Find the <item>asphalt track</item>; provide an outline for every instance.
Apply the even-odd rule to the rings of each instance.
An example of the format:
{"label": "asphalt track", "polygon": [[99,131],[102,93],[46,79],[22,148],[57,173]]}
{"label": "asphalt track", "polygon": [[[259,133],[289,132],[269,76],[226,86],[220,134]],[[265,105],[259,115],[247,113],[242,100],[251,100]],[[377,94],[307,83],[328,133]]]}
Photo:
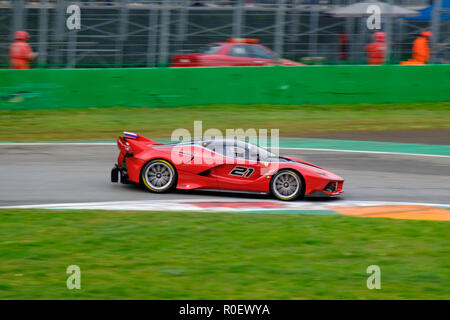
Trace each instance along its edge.
{"label": "asphalt track", "polygon": [[[199,191],[177,192],[166,194],[152,194],[134,185],[111,184],[110,179],[110,170],[116,160],[118,151],[114,145],[15,145],[0,145],[0,206],[109,201],[186,199],[193,200],[215,200],[222,199],[242,201],[255,198],[272,199],[268,196],[231,193],[223,193]],[[314,163],[337,173],[345,178],[344,190],[345,194],[339,198],[329,199],[330,202],[345,200],[368,201],[394,201],[450,204],[449,190],[450,184],[450,157],[431,157],[427,156],[327,151],[299,150],[281,150],[282,155],[298,157]],[[313,202],[319,199],[310,198],[301,201]]]}

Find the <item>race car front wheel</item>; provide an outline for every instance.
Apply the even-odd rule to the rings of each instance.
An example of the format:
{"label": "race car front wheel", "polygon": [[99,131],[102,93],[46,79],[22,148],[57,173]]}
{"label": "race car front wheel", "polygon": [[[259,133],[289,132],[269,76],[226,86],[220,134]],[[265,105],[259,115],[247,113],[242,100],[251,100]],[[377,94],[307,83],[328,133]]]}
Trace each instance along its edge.
{"label": "race car front wheel", "polygon": [[275,174],[272,178],[270,187],[272,194],[276,197],[281,200],[293,200],[303,195],[303,181],[301,177],[297,172],[290,170],[281,170]]}
{"label": "race car front wheel", "polygon": [[161,193],[171,190],[175,186],[176,180],[176,172],[173,166],[168,161],[160,159],[149,161],[143,168],[141,174],[141,182],[149,191]]}

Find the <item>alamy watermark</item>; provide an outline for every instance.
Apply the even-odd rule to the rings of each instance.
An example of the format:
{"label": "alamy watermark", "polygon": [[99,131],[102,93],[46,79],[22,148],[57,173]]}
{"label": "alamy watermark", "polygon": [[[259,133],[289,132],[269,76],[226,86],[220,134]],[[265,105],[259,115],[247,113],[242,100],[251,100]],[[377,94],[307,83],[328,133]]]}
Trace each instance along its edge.
{"label": "alamy watermark", "polygon": [[69,290],[77,289],[77,290],[81,289],[81,270],[79,266],[77,265],[71,265],[67,267],[66,272],[66,273],[71,275],[66,279],[66,285]]}
{"label": "alamy watermark", "polygon": [[366,11],[369,16],[366,21],[366,25],[369,30],[377,30],[381,29],[381,8],[377,5],[369,5]]}
{"label": "alamy watermark", "polygon": [[366,272],[368,274],[370,274],[366,282],[366,285],[369,290],[377,289],[381,289],[381,270],[379,266],[377,265],[371,265],[367,267]]}
{"label": "alamy watermark", "polygon": [[71,15],[67,18],[66,22],[66,26],[68,30],[80,30],[81,28],[81,11],[79,6],[77,5],[71,5],[67,7],[66,13]]}
{"label": "alamy watermark", "polygon": [[[279,157],[279,129],[256,129],[252,128],[245,130],[241,128],[235,129],[226,129],[224,132],[216,128],[210,128],[204,131],[202,121],[194,121],[194,130],[192,132],[185,128],[178,128],[172,132],[171,139],[174,142],[179,143],[172,148],[171,155],[171,160],[177,165],[187,164],[206,165],[237,164],[245,164],[249,162],[256,162],[265,163],[267,168],[270,161],[274,163],[270,166],[272,170],[276,170],[276,164]],[[261,174],[270,174],[265,172]]]}

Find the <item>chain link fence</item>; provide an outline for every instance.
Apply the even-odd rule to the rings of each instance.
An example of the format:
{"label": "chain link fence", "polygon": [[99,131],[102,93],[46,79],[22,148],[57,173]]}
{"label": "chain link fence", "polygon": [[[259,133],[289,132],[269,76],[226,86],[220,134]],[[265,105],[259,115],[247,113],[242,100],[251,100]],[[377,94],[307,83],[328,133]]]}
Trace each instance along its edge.
{"label": "chain link fence", "polygon": [[[187,0],[141,1],[134,0],[86,1],[47,0],[35,1],[16,0],[12,1],[0,1],[0,65],[8,67],[8,46],[13,40],[13,33],[17,30],[26,30],[31,34],[30,44],[39,54],[36,64],[40,67],[144,67],[167,66],[173,54],[194,52],[210,42],[222,42],[231,37],[257,38],[264,45],[277,52],[280,56],[296,61],[311,63],[344,64],[365,64],[366,56],[365,46],[371,41],[371,31],[366,28],[366,18],[335,18],[326,12],[333,8],[358,2],[345,0],[253,0],[193,1]],[[412,43],[422,29],[431,29],[432,21],[419,21],[396,18],[392,22],[390,61],[394,63],[410,58]],[[447,20],[439,21],[439,45],[435,46],[436,54],[444,61],[449,58],[450,27]],[[81,30],[68,30],[66,23],[68,17],[67,6],[77,4],[81,10]],[[428,0],[401,0],[394,3],[414,9],[420,9],[430,5]]]}

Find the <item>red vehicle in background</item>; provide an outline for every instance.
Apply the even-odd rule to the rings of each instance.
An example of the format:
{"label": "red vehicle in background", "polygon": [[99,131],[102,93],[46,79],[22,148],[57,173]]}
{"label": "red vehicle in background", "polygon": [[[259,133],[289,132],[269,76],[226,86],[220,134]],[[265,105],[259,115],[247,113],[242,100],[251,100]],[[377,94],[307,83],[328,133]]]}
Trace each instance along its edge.
{"label": "red vehicle in background", "polygon": [[260,41],[257,39],[251,39],[231,38],[226,42],[222,42],[212,43],[196,53],[174,55],[171,60],[171,67],[207,67],[240,66],[271,66],[275,65],[292,66],[304,65],[291,60],[279,58],[277,54],[263,45],[256,44]]}

